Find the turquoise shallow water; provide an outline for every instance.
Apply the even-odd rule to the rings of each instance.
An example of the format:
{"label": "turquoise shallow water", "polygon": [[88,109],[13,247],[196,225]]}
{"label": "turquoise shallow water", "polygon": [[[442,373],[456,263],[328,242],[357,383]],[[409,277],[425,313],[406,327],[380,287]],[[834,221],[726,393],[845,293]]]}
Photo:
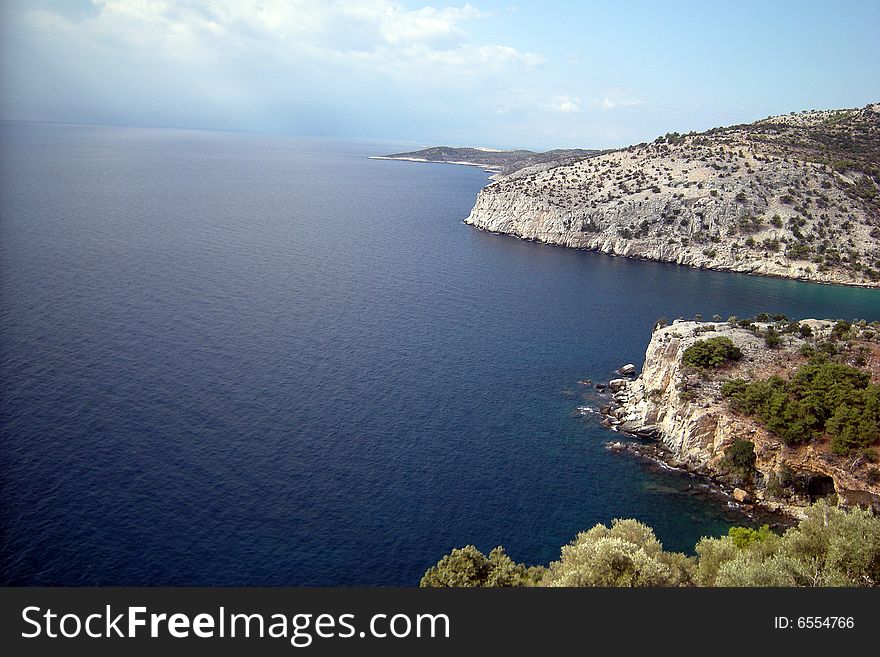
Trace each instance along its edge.
{"label": "turquoise shallow water", "polygon": [[639,363],[657,317],[749,315],[766,310],[790,315],[880,319],[880,292],[710,272],[549,247],[476,231],[462,223],[487,175],[475,168],[370,160],[365,156],[402,150],[399,144],[351,143],[228,133],[16,124],[0,127],[0,480],[0,571],[6,584],[118,584],[414,585],[425,568],[454,546],[472,543],[485,550],[502,543],[517,560],[546,563],[579,531],[616,517],[636,517],[652,525],[668,548],[687,549],[703,534],[723,532],[733,520],[716,501],[685,492],[687,482],[604,450],[609,435],[592,420],[571,415],[582,401],[577,379],[607,380],[623,362]]}

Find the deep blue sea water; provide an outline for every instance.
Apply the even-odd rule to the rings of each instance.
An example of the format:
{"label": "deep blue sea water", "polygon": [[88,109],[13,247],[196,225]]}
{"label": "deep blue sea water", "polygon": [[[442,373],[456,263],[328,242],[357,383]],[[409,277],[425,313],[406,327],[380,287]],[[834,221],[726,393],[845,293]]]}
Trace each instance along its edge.
{"label": "deep blue sea water", "polygon": [[579,531],[616,517],[635,517],[654,526],[666,547],[685,550],[736,521],[716,501],[684,492],[680,478],[655,472],[603,448],[611,433],[571,412],[583,402],[577,379],[607,380],[625,362],[641,363],[653,322],[660,316],[750,315],[763,310],[805,316],[880,319],[880,292],[703,271],[550,247],[477,231],[461,223],[488,176],[477,168],[369,160],[400,145],[194,131],[3,123],[0,127],[0,560],[1,583],[65,585],[410,585],[446,551],[471,542],[485,551],[501,543],[516,560],[546,564]]}

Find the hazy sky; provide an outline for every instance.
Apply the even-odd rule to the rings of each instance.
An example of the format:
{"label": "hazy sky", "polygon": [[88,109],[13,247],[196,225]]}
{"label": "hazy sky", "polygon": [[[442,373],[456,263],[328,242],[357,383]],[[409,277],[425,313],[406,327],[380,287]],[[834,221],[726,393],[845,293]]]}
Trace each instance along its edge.
{"label": "hazy sky", "polygon": [[651,139],[660,134],[743,122],[800,109],[862,106],[880,100],[880,0],[763,2],[705,0],[698,2],[501,2],[473,0],[473,4],[436,4],[387,0],[320,1],[316,0],[0,0],[0,117],[8,119],[233,129],[501,147],[620,146]]}

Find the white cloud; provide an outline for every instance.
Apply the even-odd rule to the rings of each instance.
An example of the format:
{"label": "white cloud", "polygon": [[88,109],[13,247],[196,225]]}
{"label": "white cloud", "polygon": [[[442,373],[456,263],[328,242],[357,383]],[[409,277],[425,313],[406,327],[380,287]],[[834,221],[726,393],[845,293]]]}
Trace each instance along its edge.
{"label": "white cloud", "polygon": [[429,63],[438,63],[448,67],[461,68],[469,67],[481,70],[511,67],[534,67],[544,62],[543,58],[532,53],[522,53],[511,47],[499,45],[462,45],[456,48],[445,50],[429,50],[425,49],[417,54],[422,61]]}
{"label": "white cloud", "polygon": [[423,43],[442,42],[451,38],[462,37],[464,33],[461,23],[488,16],[472,6],[436,8],[431,6],[411,11],[392,5],[383,9],[380,21],[380,32],[387,43],[394,45],[404,43]]}
{"label": "white cloud", "polygon": [[582,105],[580,99],[566,95],[554,97],[550,102],[543,105],[543,108],[553,112],[564,113],[578,113],[583,111]]}
{"label": "white cloud", "polygon": [[621,107],[631,107],[645,105],[645,101],[639,100],[615,99],[606,97],[600,100],[594,100],[590,102],[590,107],[599,108],[603,110],[612,110]]}
{"label": "white cloud", "polygon": [[489,14],[463,0],[413,0],[412,4],[397,0],[89,0],[65,3],[48,0],[0,0],[3,6],[0,40],[0,78],[5,83],[0,98],[0,117],[35,120],[192,126],[300,132],[309,134],[406,135],[430,129],[437,133],[461,125],[473,130],[479,120],[493,118],[503,104],[507,120],[519,120],[538,108],[546,94],[536,89],[526,102],[516,98],[502,102],[496,96],[543,78],[544,57],[517,47],[511,38],[486,36],[483,28]]}
{"label": "white cloud", "polygon": [[95,0],[96,15],[76,22],[56,10],[25,11],[26,20],[47,39],[62,35],[86,48],[95,47],[119,53],[134,52],[185,64],[214,61],[228,57],[271,53],[272,59],[297,66],[308,60],[322,63],[333,62],[389,73],[428,67],[457,68],[472,76],[479,68],[532,67],[544,62],[540,56],[500,44],[476,42],[467,28],[490,15],[469,4],[441,7],[427,6],[411,9],[390,0],[183,0],[173,3],[154,0]]}

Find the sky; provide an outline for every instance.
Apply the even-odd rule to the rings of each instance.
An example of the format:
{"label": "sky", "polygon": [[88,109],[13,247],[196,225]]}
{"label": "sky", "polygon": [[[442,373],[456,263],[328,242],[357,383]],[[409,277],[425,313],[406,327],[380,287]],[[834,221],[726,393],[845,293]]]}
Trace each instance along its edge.
{"label": "sky", "polygon": [[617,147],[649,140],[671,131],[703,130],[805,109],[860,107],[880,100],[880,1],[710,1],[496,2],[491,0],[449,4],[385,0],[0,0],[0,119],[235,130],[413,142],[418,145],[469,145],[500,148]]}

